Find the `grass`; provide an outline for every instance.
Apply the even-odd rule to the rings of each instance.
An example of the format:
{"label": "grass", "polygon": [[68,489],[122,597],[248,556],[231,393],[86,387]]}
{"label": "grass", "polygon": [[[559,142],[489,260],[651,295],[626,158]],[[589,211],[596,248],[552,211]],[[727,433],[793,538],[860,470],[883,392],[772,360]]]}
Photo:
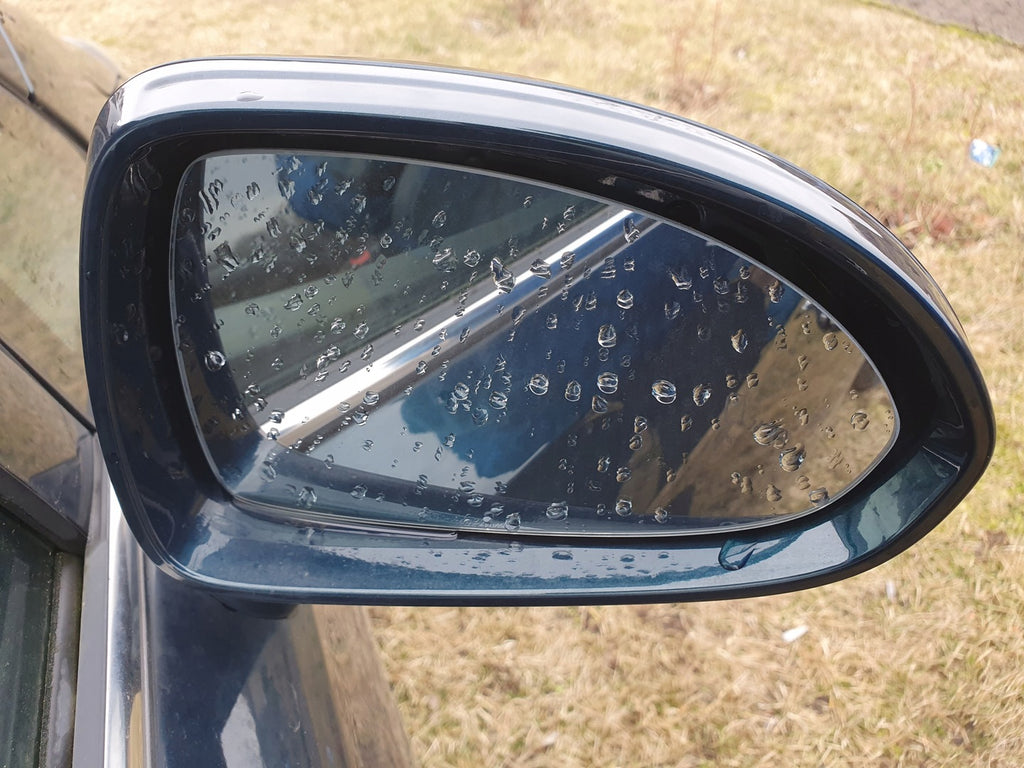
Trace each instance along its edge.
{"label": "grass", "polygon": [[[1021,247],[1024,224],[1024,51],[1009,44],[922,22],[904,13],[846,0],[806,4],[790,0],[629,0],[521,0],[261,3],[186,0],[146,4],[89,0],[35,0],[26,7],[61,33],[94,39],[132,71],[172,58],[239,52],[396,58],[508,72],[577,85],[686,114],[772,150],[810,170],[863,204],[900,235],[943,286],[965,325],[996,404],[1000,443],[986,478],[949,519],[916,547],[875,571],[826,588],[784,596],[717,604],[533,609],[373,609],[370,614],[416,752],[424,765],[817,766],[1019,765],[1024,762],[1024,528],[1021,500],[1024,453],[1024,267]],[[995,167],[983,169],[967,159],[967,144],[976,136],[1002,147]],[[802,625],[809,629],[800,639],[785,643],[783,631]]]}

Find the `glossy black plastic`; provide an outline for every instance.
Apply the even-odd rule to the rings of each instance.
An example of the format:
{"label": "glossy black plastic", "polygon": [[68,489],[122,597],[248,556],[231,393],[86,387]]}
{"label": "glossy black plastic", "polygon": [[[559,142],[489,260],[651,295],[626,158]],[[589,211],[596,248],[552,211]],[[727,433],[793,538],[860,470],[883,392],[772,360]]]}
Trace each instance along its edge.
{"label": "glossy black plastic", "polygon": [[[789,164],[740,141],[670,115],[559,87],[462,72],[369,63],[266,60],[212,60],[167,65],[128,81],[112,98],[96,125],[83,223],[82,300],[86,359],[93,409],[112,480],[133,530],[150,556],[168,572],[226,595],[259,600],[383,603],[558,603],[712,599],[769,593],[812,586],[857,573],[894,555],[924,535],[956,505],[980,476],[991,454],[995,432],[988,396],[957,319],[938,288],[912,255],[881,225],[833,189]],[[190,420],[173,340],[168,281],[170,217],[180,176],[192,161],[208,152],[259,150],[354,152],[477,168],[574,189],[695,229],[750,256],[815,298],[860,343],[889,388],[900,416],[900,433],[891,451],[853,491],[805,518],[740,533],[621,541],[482,536],[386,529],[303,528],[253,514],[237,505],[215,479]]]}

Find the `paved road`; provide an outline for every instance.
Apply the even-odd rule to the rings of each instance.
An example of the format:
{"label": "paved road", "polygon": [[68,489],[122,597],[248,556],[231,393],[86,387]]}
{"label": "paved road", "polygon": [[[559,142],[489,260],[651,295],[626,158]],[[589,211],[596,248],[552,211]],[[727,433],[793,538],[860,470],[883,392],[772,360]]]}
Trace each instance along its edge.
{"label": "paved road", "polygon": [[923,17],[942,23],[953,23],[968,29],[994,34],[1019,45],[1024,45],[1024,2],[1020,0],[887,0],[894,5],[905,7]]}

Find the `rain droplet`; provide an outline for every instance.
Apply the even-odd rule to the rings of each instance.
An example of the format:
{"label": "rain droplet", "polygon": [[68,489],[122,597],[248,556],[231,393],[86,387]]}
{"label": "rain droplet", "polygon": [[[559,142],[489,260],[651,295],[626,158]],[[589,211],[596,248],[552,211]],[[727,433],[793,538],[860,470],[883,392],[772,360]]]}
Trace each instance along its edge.
{"label": "rain droplet", "polygon": [[502,410],[506,408],[507,404],[507,396],[504,392],[496,391],[492,391],[488,400],[490,406],[497,410]]}
{"label": "rain droplet", "polygon": [[634,433],[639,434],[647,430],[648,426],[648,420],[643,416],[636,416],[634,420]]}
{"label": "rain droplet", "polygon": [[515,278],[513,274],[505,268],[501,261],[497,258],[492,258],[490,265],[493,283],[500,293],[510,293],[515,284]]}
{"label": "rain droplet", "polygon": [[731,571],[736,571],[742,569],[749,561],[755,550],[755,544],[748,542],[726,542],[721,549],[718,558],[719,564],[725,569]]}
{"label": "rain droplet", "polygon": [[676,319],[679,315],[681,311],[681,307],[678,301],[664,304],[664,313],[666,318],[670,320]]}
{"label": "rain droplet", "polygon": [[754,440],[760,445],[765,446],[773,446],[777,448],[782,448],[788,441],[788,432],[782,426],[782,422],[777,420],[772,420],[758,426],[753,433]]}
{"label": "rain droplet", "polygon": [[297,499],[299,506],[307,508],[312,507],[317,501],[317,496],[313,488],[309,486],[305,486],[298,492]]}
{"label": "rain droplet", "polygon": [[810,491],[808,497],[811,503],[816,505],[821,504],[829,500],[829,495],[827,489],[823,487],[818,488]]}
{"label": "rain droplet", "polygon": [[632,293],[628,290],[624,289],[618,293],[616,300],[618,307],[625,310],[632,309],[634,302],[634,298]]}
{"label": "rain droplet", "polygon": [[378,392],[372,391],[367,391],[364,396],[362,401],[364,405],[372,406],[378,404],[380,397]]}
{"label": "rain droplet", "polygon": [[666,523],[670,515],[667,509],[663,507],[659,507],[655,509],[654,517],[655,521],[660,524]]}
{"label": "rain droplet", "polygon": [[455,433],[449,433],[443,441],[443,446],[449,448],[454,447],[456,439]]}
{"label": "rain droplet", "polygon": [[709,384],[699,384],[692,390],[692,398],[695,405],[702,406],[707,403],[711,396],[711,389]]}
{"label": "rain droplet", "polygon": [[623,223],[623,234],[624,238],[627,243],[635,243],[640,238],[641,233],[631,217],[627,217]]}
{"label": "rain droplet", "polygon": [[610,348],[616,346],[617,336],[616,331],[613,325],[609,324],[603,324],[599,330],[597,340],[599,345],[604,348]]}
{"label": "rain droplet", "polygon": [[565,519],[568,515],[568,505],[566,501],[552,502],[546,509],[546,515],[549,519],[556,520]]}
{"label": "rain droplet", "polygon": [[582,388],[579,382],[575,380],[572,380],[567,383],[564,395],[566,400],[570,402],[578,402],[581,397]]}
{"label": "rain droplet", "polygon": [[571,561],[573,558],[571,551],[567,550],[554,550],[552,553],[552,558],[558,560],[567,561]]}
{"label": "rain droplet", "polygon": [[606,413],[608,410],[608,403],[606,399],[598,395],[594,395],[592,399],[592,409],[595,413],[602,414]]}
{"label": "rain droplet", "polygon": [[473,410],[471,415],[475,425],[482,426],[488,422],[489,415],[486,409],[482,407],[478,407]]}
{"label": "rain droplet", "polygon": [[651,389],[651,394],[660,404],[671,404],[676,400],[677,394],[677,389],[673,382],[664,379],[654,380]]}
{"label": "rain droplet", "polygon": [[295,293],[285,302],[284,306],[285,310],[294,311],[298,310],[302,303],[302,299],[301,294]]}
{"label": "rain droplet", "polygon": [[768,296],[771,303],[778,303],[780,302],[785,291],[785,288],[781,282],[775,279],[768,287]]}
{"label": "rain droplet", "polygon": [[540,396],[547,394],[549,387],[548,377],[540,373],[536,373],[531,378],[529,382],[529,389],[534,394]]}
{"label": "rain droplet", "polygon": [[481,259],[480,253],[475,250],[471,249],[466,252],[463,258],[464,264],[472,268],[478,266]]}
{"label": "rain droplet", "polygon": [[688,414],[684,414],[680,419],[680,431],[684,432],[691,428],[693,423],[692,417]]}
{"label": "rain droplet", "polygon": [[779,464],[782,469],[787,472],[794,472],[798,470],[804,462],[806,454],[803,445],[798,443],[794,446],[784,449],[779,455]]}
{"label": "rain droplet", "polygon": [[692,288],[692,279],[685,268],[680,268],[677,270],[670,270],[669,273],[673,283],[678,290],[687,290]]}
{"label": "rain droplet", "polygon": [[368,324],[364,322],[360,322],[356,328],[354,329],[353,334],[356,338],[361,340],[365,338],[369,330]]}
{"label": "rain droplet", "polygon": [[765,492],[766,500],[771,503],[778,502],[782,497],[781,491],[774,484],[769,484]]}
{"label": "rain droplet", "polygon": [[607,456],[603,456],[598,460],[596,469],[598,473],[602,474],[607,473],[610,468],[611,459]]}
{"label": "rain droplet", "polygon": [[511,512],[507,516],[504,522],[504,527],[507,531],[512,532],[518,531],[521,525],[521,519],[519,513]]}
{"label": "rain droplet", "polygon": [[446,224],[447,220],[447,213],[443,210],[439,210],[435,215],[432,220],[432,224],[434,228],[442,228]]}
{"label": "rain droplet", "polygon": [[557,329],[558,325],[558,318],[556,314],[552,313],[547,316],[546,321],[546,325],[547,329],[552,330]]}
{"label": "rain droplet", "polygon": [[559,263],[562,270],[567,270],[572,266],[575,260],[575,253],[572,251],[566,251],[561,255]]}
{"label": "rain droplet", "polygon": [[542,259],[536,259],[531,265],[530,269],[531,273],[545,279],[550,278],[551,274],[551,267]]}
{"label": "rain droplet", "polygon": [[218,350],[209,350],[205,356],[205,366],[211,371],[219,371],[226,363],[226,359],[223,353]]}
{"label": "rain droplet", "polygon": [[602,393],[609,394],[615,393],[618,389],[619,379],[618,375],[612,372],[601,372],[597,378],[597,387]]}
{"label": "rain droplet", "polygon": [[616,479],[619,483],[623,483],[629,480],[632,475],[631,470],[628,466],[619,467],[616,471]]}
{"label": "rain droplet", "polygon": [[632,503],[630,499],[626,498],[616,500],[615,509],[616,514],[621,517],[629,517],[632,513]]}
{"label": "rain droplet", "polygon": [[362,485],[357,485],[351,490],[350,495],[355,499],[363,499],[366,497],[368,490],[366,486]]}
{"label": "rain droplet", "polygon": [[862,431],[867,428],[870,422],[868,414],[863,411],[856,411],[851,417],[850,421],[853,428],[858,431]]}
{"label": "rain droplet", "polygon": [[743,329],[738,329],[731,337],[731,342],[734,350],[738,353],[742,353],[748,348],[748,339]]}
{"label": "rain droplet", "polygon": [[642,447],[643,443],[643,437],[639,434],[635,434],[630,437],[628,443],[628,447],[634,451],[638,450]]}

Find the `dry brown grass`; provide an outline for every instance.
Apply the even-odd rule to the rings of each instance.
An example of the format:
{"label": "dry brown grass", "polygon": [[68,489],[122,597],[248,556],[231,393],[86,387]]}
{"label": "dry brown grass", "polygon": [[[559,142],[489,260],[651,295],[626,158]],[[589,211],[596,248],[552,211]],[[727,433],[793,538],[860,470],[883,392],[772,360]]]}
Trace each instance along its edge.
{"label": "dry brown grass", "polygon": [[[852,2],[704,0],[521,0],[269,3],[186,0],[158,3],[34,0],[30,9],[62,33],[97,39],[132,71],[170,58],[231,52],[340,55],[408,59],[510,72],[559,81],[678,111],[758,143],[802,165],[865,204],[899,233],[944,286],[966,326],[994,397],[1001,442],[989,473],[969,499],[935,532],[897,560],[852,580],[806,593],[721,604],[549,609],[373,609],[371,617],[416,750],[425,765],[883,766],[1024,764],[1024,519],[1021,508],[1024,419],[1024,267],[1021,256],[1024,190],[1024,52],[1014,47],[925,24],[903,14]],[[1001,146],[1004,153],[992,170],[974,166],[966,158],[967,143],[977,135]],[[783,631],[804,624],[809,631],[791,644],[782,640]]]}

